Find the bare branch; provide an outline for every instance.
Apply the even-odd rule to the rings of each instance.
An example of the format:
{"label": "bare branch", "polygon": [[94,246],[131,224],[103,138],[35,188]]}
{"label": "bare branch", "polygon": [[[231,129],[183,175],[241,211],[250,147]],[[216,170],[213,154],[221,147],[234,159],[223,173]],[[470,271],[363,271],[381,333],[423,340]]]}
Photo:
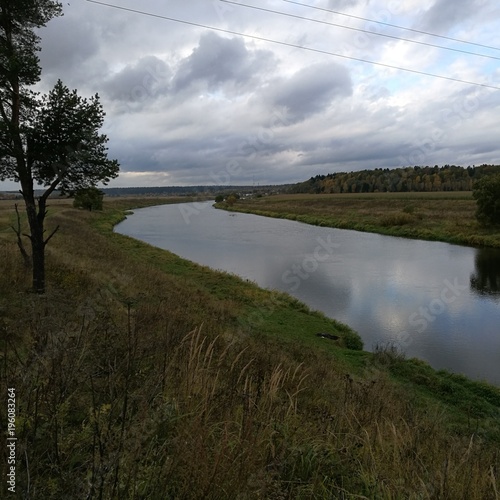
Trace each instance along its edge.
{"label": "bare branch", "polygon": [[51,233],[48,237],[44,242],[44,245],[47,245],[50,240],[56,233],[59,230],[60,226],[58,225]]}
{"label": "bare branch", "polygon": [[31,259],[28,253],[25,248],[21,237],[22,235],[26,236],[21,231],[21,221],[17,203],[15,205],[15,209],[17,217],[17,227],[11,226],[17,236],[17,244],[21,254],[23,258],[24,264],[26,268],[31,268]]}

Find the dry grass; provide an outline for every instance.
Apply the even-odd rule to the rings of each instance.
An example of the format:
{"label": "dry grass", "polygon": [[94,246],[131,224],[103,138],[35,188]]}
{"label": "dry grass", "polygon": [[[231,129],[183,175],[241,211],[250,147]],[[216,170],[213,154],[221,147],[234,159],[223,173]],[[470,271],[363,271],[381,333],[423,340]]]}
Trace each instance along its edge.
{"label": "dry grass", "polygon": [[481,226],[475,218],[476,204],[469,192],[441,192],[437,193],[385,193],[326,195],[282,195],[239,201],[232,209],[297,220],[313,224],[416,238],[445,241],[464,244],[500,247],[500,233],[497,228]]}
{"label": "dry grass", "polygon": [[[115,208],[102,215],[79,212],[63,204],[53,213],[51,223],[63,226],[48,248],[48,293],[41,297],[26,292],[30,283],[11,237],[5,231],[0,241],[2,272],[0,279],[1,378],[3,387],[15,386],[18,394],[18,490],[21,496],[36,498],[148,498],[268,499],[315,498],[496,499],[500,485],[500,459],[494,434],[481,433],[480,425],[450,429],[446,405],[420,398],[418,387],[394,382],[390,367],[404,367],[406,362],[389,351],[375,354],[358,353],[361,364],[356,371],[342,360],[357,353],[296,338],[290,343],[267,333],[273,329],[270,316],[255,330],[241,328],[240,316],[270,297],[267,293],[234,277],[212,272],[102,228],[119,215]],[[295,328],[300,311],[283,301],[284,332]],[[2,225],[12,216],[5,209],[0,215]],[[500,402],[491,408],[491,417],[499,414]],[[492,387],[487,397],[500,396]]]}

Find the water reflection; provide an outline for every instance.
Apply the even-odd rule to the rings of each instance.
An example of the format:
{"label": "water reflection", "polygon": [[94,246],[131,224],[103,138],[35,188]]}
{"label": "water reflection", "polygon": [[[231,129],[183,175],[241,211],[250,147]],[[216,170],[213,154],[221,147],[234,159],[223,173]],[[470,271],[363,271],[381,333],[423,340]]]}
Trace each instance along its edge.
{"label": "water reflection", "polygon": [[492,297],[496,300],[500,301],[500,261],[498,258],[498,250],[486,248],[484,249],[478,249],[475,259],[475,273],[471,274],[470,281],[471,290],[479,295]]}
{"label": "water reflection", "polygon": [[229,215],[225,212],[209,208],[203,210],[186,225],[177,206],[167,205],[138,210],[116,229],[120,232],[138,238],[204,265],[234,273],[265,287],[288,292],[311,307],[351,326],[360,334],[368,351],[378,344],[390,342],[400,344],[408,356],[424,359],[436,368],[442,368],[500,384],[500,308],[500,251],[389,237],[373,234],[310,226],[293,221],[270,219],[247,214]]}

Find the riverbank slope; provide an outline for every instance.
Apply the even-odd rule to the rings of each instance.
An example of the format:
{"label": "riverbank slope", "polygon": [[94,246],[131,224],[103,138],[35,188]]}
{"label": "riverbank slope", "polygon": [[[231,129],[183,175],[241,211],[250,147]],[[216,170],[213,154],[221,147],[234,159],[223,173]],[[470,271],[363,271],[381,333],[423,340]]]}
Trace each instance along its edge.
{"label": "riverbank slope", "polygon": [[220,208],[266,216],[300,221],[309,224],[377,233],[418,239],[433,240],[465,245],[495,247],[500,249],[500,232],[498,227],[483,227],[475,220],[476,204],[470,192],[446,192],[416,193],[405,193],[322,194],[279,195],[239,200],[232,206],[222,203],[215,205]]}
{"label": "riverbank slope", "polygon": [[[361,351],[359,338],[349,328],[316,313],[288,295],[260,289],[250,282],[188,262],[170,253],[112,232],[113,226],[124,217],[124,209],[167,202],[168,200],[108,200],[102,214],[75,210],[65,201],[51,203],[48,227],[62,226],[47,248],[49,289],[43,297],[29,293],[30,274],[24,269],[9,225],[16,221],[12,205],[0,205],[0,327],[3,339],[0,368],[3,384],[16,390],[17,483],[19,492],[35,491],[40,498],[329,498],[495,498],[500,490],[500,426],[500,389],[431,368],[423,362],[407,360],[389,348],[372,353]],[[323,331],[338,339],[317,337]]]}

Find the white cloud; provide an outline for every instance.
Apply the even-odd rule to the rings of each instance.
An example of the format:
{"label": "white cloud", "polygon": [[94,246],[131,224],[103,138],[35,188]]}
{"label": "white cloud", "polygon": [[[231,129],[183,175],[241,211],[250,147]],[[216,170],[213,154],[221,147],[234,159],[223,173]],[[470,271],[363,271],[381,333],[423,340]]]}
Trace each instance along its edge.
{"label": "white cloud", "polygon": [[[123,0],[119,5],[157,15],[293,44],[302,44],[314,50],[305,50],[187,24],[106,7],[81,0],[72,0],[65,8],[64,17],[54,20],[41,32],[43,41],[41,91],[47,91],[58,78],[85,96],[99,92],[106,114],[105,131],[109,137],[110,154],[121,162],[123,175],[116,185],[209,184],[234,161],[240,166],[231,175],[231,183],[287,183],[334,171],[422,164],[463,164],[498,163],[500,152],[498,138],[499,92],[314,52],[320,50],[465,80],[495,84],[500,81],[497,61],[356,32],[213,1],[200,0],[163,2]],[[452,4],[443,0],[420,2],[345,1],[341,3],[322,0],[313,5],[388,23],[424,29],[484,44],[500,46],[500,12],[494,0],[459,1]],[[464,45],[274,0],[265,4],[268,8],[373,31],[499,56],[498,51]]]}

